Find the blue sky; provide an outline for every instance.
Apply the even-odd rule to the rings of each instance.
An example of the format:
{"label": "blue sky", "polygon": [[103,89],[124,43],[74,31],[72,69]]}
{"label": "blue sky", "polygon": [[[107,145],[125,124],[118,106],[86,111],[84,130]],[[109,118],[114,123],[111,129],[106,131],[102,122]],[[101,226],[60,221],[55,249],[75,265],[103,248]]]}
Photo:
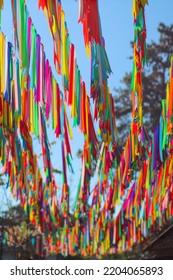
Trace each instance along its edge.
{"label": "blue sky", "polygon": [[[133,40],[133,27],[132,4],[132,0],[98,0],[100,12],[102,29],[102,33],[106,43],[106,48],[113,74],[109,77],[109,84],[112,94],[114,87],[118,87],[125,72],[132,70],[132,62],[127,58],[132,55],[132,50],[129,42]],[[76,50],[78,64],[83,78],[86,83],[88,92],[89,94],[90,76],[90,60],[86,57],[82,31],[82,25],[78,23],[78,1],[72,0],[62,0],[62,5],[65,12],[65,16],[70,36],[71,42],[74,43]],[[173,0],[150,0],[149,4],[146,8],[147,40],[147,42],[158,39],[157,27],[160,21],[166,24],[173,24],[172,10],[173,12]],[[32,18],[37,31],[40,35],[45,48],[45,52],[51,63],[54,74],[61,87],[61,77],[56,74],[53,64],[53,51],[52,40],[49,31],[48,25],[42,11],[38,11],[37,4],[37,0],[26,0],[29,12]],[[70,175],[72,182],[72,192],[74,195],[79,178],[79,174],[80,164],[79,160],[75,159],[75,153],[83,141],[83,136],[74,129],[74,139],[72,142],[72,148],[74,156],[74,162],[75,175]],[[4,11],[2,15],[2,31],[7,35],[8,40],[12,42],[13,35],[12,30],[13,30],[10,0],[4,0],[5,4]],[[53,149],[54,156],[53,161],[56,167],[57,168],[61,169],[61,156],[59,153],[58,143]],[[54,140],[53,132],[51,133],[50,140]],[[60,178],[57,178],[59,185],[61,181]]]}

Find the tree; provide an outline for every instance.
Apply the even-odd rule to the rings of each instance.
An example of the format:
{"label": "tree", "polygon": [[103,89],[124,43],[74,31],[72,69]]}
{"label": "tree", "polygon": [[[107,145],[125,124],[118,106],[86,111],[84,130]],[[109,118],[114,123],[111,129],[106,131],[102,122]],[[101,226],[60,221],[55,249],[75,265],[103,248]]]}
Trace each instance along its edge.
{"label": "tree", "polygon": [[[6,252],[10,253],[16,259],[30,259],[41,258],[37,255],[35,246],[36,238],[41,235],[39,231],[29,222],[29,218],[25,214],[23,208],[21,208],[19,204],[15,206],[9,206],[9,208],[1,212],[0,217],[0,260]],[[8,204],[10,205],[10,201]]]}
{"label": "tree", "polygon": [[[147,64],[144,68],[143,73],[143,107],[144,125],[149,135],[152,133],[159,119],[161,111],[161,100],[165,98],[166,90],[166,85],[168,74],[168,69],[170,66],[170,58],[173,52],[173,25],[167,26],[161,22],[158,27],[159,37],[159,41],[157,42],[152,41],[147,47]],[[131,77],[131,73],[125,73],[125,74],[121,82],[123,86],[115,89],[115,110],[120,143],[124,144],[126,137],[129,132],[129,127],[131,119],[131,93],[130,89]]]}

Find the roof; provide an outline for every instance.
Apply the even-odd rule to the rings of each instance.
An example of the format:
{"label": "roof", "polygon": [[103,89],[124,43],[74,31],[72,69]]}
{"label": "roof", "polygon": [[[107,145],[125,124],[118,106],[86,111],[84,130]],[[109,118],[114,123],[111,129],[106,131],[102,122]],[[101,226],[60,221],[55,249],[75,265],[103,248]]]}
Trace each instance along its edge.
{"label": "roof", "polygon": [[163,259],[161,260],[168,259],[172,259],[173,261],[173,224],[166,229],[160,233],[157,237],[153,239],[151,243],[145,247],[143,251],[147,259]]}

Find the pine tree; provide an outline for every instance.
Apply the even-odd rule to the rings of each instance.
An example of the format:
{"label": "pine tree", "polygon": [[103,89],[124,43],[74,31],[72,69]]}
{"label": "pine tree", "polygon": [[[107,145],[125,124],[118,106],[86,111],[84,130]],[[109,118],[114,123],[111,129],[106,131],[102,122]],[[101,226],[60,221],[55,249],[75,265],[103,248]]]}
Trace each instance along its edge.
{"label": "pine tree", "polygon": [[[166,90],[166,83],[168,79],[168,70],[170,66],[170,58],[173,52],[173,25],[167,26],[161,22],[158,27],[159,37],[159,41],[157,42],[152,41],[147,47],[147,64],[144,68],[143,73],[143,107],[144,125],[149,135],[151,134],[155,127],[159,119],[161,112],[161,100],[165,98]],[[115,109],[120,143],[123,144],[125,143],[125,139],[129,132],[129,127],[131,119],[131,93],[130,89],[131,77],[131,73],[125,73],[125,74],[121,82],[122,86],[115,89]]]}

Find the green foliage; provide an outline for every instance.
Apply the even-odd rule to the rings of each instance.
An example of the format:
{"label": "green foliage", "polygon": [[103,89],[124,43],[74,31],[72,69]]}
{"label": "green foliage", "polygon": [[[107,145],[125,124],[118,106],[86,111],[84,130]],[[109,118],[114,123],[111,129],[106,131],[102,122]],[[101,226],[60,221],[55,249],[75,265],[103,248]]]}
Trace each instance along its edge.
{"label": "green foliage", "polygon": [[[161,100],[165,98],[166,90],[166,83],[168,79],[168,70],[170,66],[170,58],[173,53],[173,25],[167,27],[164,23],[160,23],[158,28],[159,36],[159,41],[157,42],[152,41],[147,47],[147,57],[148,59],[147,66],[144,67],[143,74],[143,107],[144,125],[149,135],[151,134],[155,127],[159,119],[161,112]],[[127,136],[129,132],[129,127],[131,120],[131,93],[130,89],[131,77],[131,73],[125,73],[121,83],[122,83],[122,87],[116,88],[115,91],[115,110],[120,143],[124,144]]]}
{"label": "green foliage", "polygon": [[40,233],[29,221],[28,217],[25,214],[23,208],[19,207],[21,206],[19,205],[16,206],[11,206],[6,210],[1,213],[0,218],[0,227],[1,231],[3,234],[3,240],[7,240],[6,241],[3,245],[2,241],[0,241],[0,258],[1,260],[6,251],[7,252],[12,254],[13,258],[20,259],[36,258],[37,257],[36,252],[36,246],[31,244],[31,240],[36,238]]}

